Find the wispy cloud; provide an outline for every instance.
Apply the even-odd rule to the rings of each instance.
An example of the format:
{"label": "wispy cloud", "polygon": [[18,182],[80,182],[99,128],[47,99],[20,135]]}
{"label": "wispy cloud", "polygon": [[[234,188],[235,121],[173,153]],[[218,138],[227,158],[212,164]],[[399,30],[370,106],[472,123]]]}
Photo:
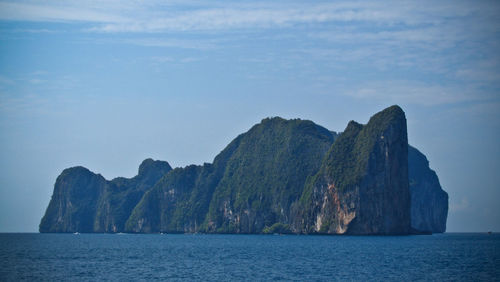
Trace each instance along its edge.
{"label": "wispy cloud", "polygon": [[46,82],[46,80],[44,80],[35,78],[33,79],[27,80],[30,82],[28,83],[35,84],[40,84]]}
{"label": "wispy cloud", "polygon": [[180,58],[164,56],[159,57],[158,56],[150,58],[151,62],[155,65],[166,64],[170,64],[175,63],[175,64],[179,63],[183,63],[181,64],[196,62],[201,60],[200,58],[190,57]]}
{"label": "wispy cloud", "polygon": [[458,103],[462,102],[481,101],[486,101],[493,98],[491,93],[481,93],[476,89],[471,89],[467,87],[463,88],[456,85],[451,86],[447,86],[411,81],[389,81],[385,80],[383,81],[369,82],[350,90],[346,90],[343,94],[359,99],[366,100],[385,101],[389,103],[413,104],[429,106]]}
{"label": "wispy cloud", "polygon": [[[93,0],[40,2],[28,0],[4,2],[0,2],[0,19],[45,22],[78,22],[80,30],[90,34],[86,43],[115,43],[149,47],[188,49],[186,51],[218,52],[223,48],[226,53],[237,53],[246,48],[240,45],[253,44],[280,46],[268,56],[260,51],[250,55],[226,57],[247,64],[259,64],[260,73],[244,74],[248,76],[269,77],[270,72],[289,76],[306,76],[314,81],[321,77],[336,77],[345,81],[344,94],[358,99],[388,100],[398,103],[402,101],[414,104],[434,105],[494,99],[492,89],[500,87],[500,57],[497,51],[500,47],[498,17],[500,5],[496,3],[439,2],[393,1],[376,2],[370,1],[322,2],[307,3],[290,1],[277,3],[263,2],[224,2],[196,3],[180,1],[126,1],[122,0],[100,1]],[[184,54],[180,56],[158,57],[153,63],[185,63],[200,54]],[[364,76],[354,72],[359,69],[376,74]],[[356,82],[343,75],[347,72],[355,73]],[[326,81],[319,82],[326,87],[332,87],[333,83]],[[265,32],[271,29],[280,29],[278,32]],[[377,71],[386,75],[377,77]],[[469,82],[464,88],[463,80]]]}
{"label": "wispy cloud", "polygon": [[488,60],[480,60],[469,66],[456,70],[456,76],[460,79],[464,79],[470,81],[479,81],[495,83],[500,83],[500,55],[488,57]]}
{"label": "wispy cloud", "polygon": [[213,30],[243,28],[254,28],[277,27],[308,23],[321,23],[331,21],[348,21],[363,20],[367,21],[382,20],[390,18],[387,13],[371,12],[365,10],[357,11],[354,6],[350,9],[342,5],[313,5],[308,7],[306,6],[287,8],[275,6],[267,7],[242,7],[212,8],[178,12],[167,12],[163,15],[145,20],[137,18],[132,21],[122,22],[114,22],[93,28],[95,31],[110,32],[150,32],[173,31],[200,30]]}
{"label": "wispy cloud", "polygon": [[0,2],[0,19],[5,20],[30,21],[45,21],[49,22],[68,21],[99,22],[120,22],[125,20],[123,17],[94,9],[74,5],[70,5],[59,2],[45,3],[42,4],[38,2]]}
{"label": "wispy cloud", "polygon": [[14,81],[11,79],[5,76],[0,75],[0,87],[4,85],[10,85],[14,84]]}
{"label": "wispy cloud", "polygon": [[118,41],[123,43],[142,46],[151,47],[171,47],[187,49],[195,49],[204,50],[216,48],[217,45],[215,40],[202,40],[176,39],[154,38],[130,38],[132,39],[114,40],[114,43]]}
{"label": "wispy cloud", "polygon": [[455,212],[459,212],[468,210],[471,206],[468,199],[469,198],[463,197],[458,202],[456,201],[451,201],[450,204],[450,212],[454,213]]}
{"label": "wispy cloud", "polygon": [[209,5],[205,4],[199,5],[194,9],[192,5],[176,2],[170,4],[160,1],[154,1],[146,3],[131,1],[52,1],[41,3],[33,1],[11,2],[0,2],[0,19],[7,20],[42,21],[80,21],[92,23],[91,31],[106,32],[164,32],[194,30],[217,30],[224,29],[281,27],[330,22],[366,22],[389,25],[402,24],[408,25],[427,24],[439,24],[444,17],[458,17],[479,11],[494,15],[495,10],[479,4],[469,5],[456,5],[452,3],[432,3],[432,9],[419,2],[391,1],[387,2],[357,1],[330,3],[325,2],[307,3],[288,2],[284,3],[268,3],[264,2],[244,3],[223,3],[214,2]]}
{"label": "wispy cloud", "polygon": [[44,34],[53,33],[58,33],[62,32],[61,30],[47,29],[8,29],[4,29],[0,31],[2,32],[17,33],[34,33],[32,34],[40,33],[46,33]]}

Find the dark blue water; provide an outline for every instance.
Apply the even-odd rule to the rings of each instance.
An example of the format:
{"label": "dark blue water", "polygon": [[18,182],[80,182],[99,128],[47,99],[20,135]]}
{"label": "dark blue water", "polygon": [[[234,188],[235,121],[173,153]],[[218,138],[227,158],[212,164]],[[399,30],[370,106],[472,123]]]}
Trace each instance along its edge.
{"label": "dark blue water", "polygon": [[366,236],[298,236],[234,235],[172,235],[50,234],[0,234],[0,281],[35,280],[154,280],[318,280],[463,280],[500,280],[500,234],[447,234],[427,236],[374,237]]}

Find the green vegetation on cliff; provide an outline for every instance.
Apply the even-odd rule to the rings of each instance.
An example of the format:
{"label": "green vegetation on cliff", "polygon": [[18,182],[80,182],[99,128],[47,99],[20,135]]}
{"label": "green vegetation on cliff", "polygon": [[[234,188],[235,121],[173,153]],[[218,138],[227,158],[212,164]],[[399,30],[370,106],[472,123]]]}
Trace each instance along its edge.
{"label": "green vegetation on cliff", "polygon": [[[345,130],[331,147],[324,160],[320,169],[314,176],[309,178],[300,200],[300,217],[306,219],[296,225],[307,232],[334,233],[351,232],[351,221],[359,223],[357,233],[387,233],[406,233],[410,228],[386,222],[395,222],[386,211],[392,209],[391,212],[404,215],[396,221],[406,221],[409,227],[409,207],[407,167],[407,152],[406,121],[404,113],[398,106],[392,106],[372,116],[367,125],[362,125],[351,120]],[[385,194],[391,193],[399,199],[400,203],[389,201]],[[386,218],[378,218],[381,213]],[[392,193],[397,189],[401,193]],[[379,226],[384,224],[392,227]],[[365,200],[370,196],[372,200]]]}
{"label": "green vegetation on cliff", "polygon": [[337,189],[348,189],[359,183],[366,172],[369,158],[369,154],[373,152],[375,144],[379,138],[384,138],[383,134],[393,123],[399,119],[405,119],[404,113],[399,106],[392,106],[374,115],[366,126],[351,121],[342,135],[331,149],[325,162],[324,170],[322,172],[335,178],[335,185]]}
{"label": "green vegetation on cliff", "polygon": [[262,233],[267,234],[288,234],[292,233],[290,229],[290,228],[289,224],[277,223],[276,223],[269,227],[266,226],[262,231]]}
{"label": "green vegetation on cliff", "polygon": [[166,173],[172,169],[167,162],[146,159],[140,165],[138,175],[130,179],[121,177],[108,181],[98,174],[94,173],[83,167],[75,167],[64,170],[56,181],[53,195],[45,214],[40,223],[40,232],[124,232],[125,223],[134,208],[148,190]]}
{"label": "green vegetation on cliff", "polygon": [[235,227],[237,232],[248,233],[260,232],[264,226],[269,226],[277,222],[289,222],[291,206],[301,195],[306,178],[314,174],[320,166],[322,158],[333,142],[335,134],[309,121],[299,120],[285,120],[280,118],[264,119],[244,135],[238,147],[228,161],[223,178],[217,186],[213,195],[207,219],[208,231],[231,231],[231,225]]}
{"label": "green vegetation on cliff", "polygon": [[[222,233],[344,233],[351,220],[363,222],[364,233],[377,233],[381,230],[367,226],[374,222],[394,225],[388,214],[407,214],[399,210],[405,202],[402,198],[408,189],[407,160],[406,122],[403,111],[395,105],[373,116],[365,126],[351,120],[343,133],[339,135],[309,121],[297,119],[267,118],[236,138],[210,163],[189,166],[172,170],[167,163],[148,159],[141,164],[138,175],[133,178],[118,178],[108,181],[82,167],[67,169],[58,177],[54,189],[54,194],[40,225],[40,232],[163,232],[174,233],[197,232]],[[382,204],[370,203],[370,198],[382,200],[395,198]],[[365,217],[372,213],[376,216],[371,222]],[[365,208],[364,212],[358,208],[361,202]],[[421,178],[415,179],[423,183],[425,179]]]}
{"label": "green vegetation on cliff", "polygon": [[66,169],[57,177],[53,195],[45,214],[40,223],[40,232],[72,232],[76,231],[83,232],[94,232],[95,217],[97,208],[97,200],[103,193],[106,188],[106,181],[101,175],[97,175],[83,167],[79,166]]}
{"label": "green vegetation on cliff", "polygon": [[281,220],[287,221],[290,217],[290,207],[301,195],[306,178],[316,172],[324,155],[333,142],[335,134],[309,121],[299,120],[285,120],[281,118],[267,118],[244,134],[240,135],[215,158],[213,165],[195,166],[174,170],[159,182],[145,196],[133,212],[127,223],[127,230],[133,232],[192,232],[197,231],[227,233],[255,233]]}

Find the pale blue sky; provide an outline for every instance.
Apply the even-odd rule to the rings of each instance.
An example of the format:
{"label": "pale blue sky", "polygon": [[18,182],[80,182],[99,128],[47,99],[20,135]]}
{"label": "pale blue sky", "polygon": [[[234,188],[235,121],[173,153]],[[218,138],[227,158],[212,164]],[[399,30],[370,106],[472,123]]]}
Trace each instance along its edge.
{"label": "pale blue sky", "polygon": [[81,164],[109,179],[118,176],[134,177],[141,161],[148,157],[167,161],[174,167],[209,162],[235,137],[268,116],[309,119],[333,131],[342,131],[350,119],[365,123],[372,114],[392,104],[399,104],[407,114],[410,143],[426,154],[450,198],[448,231],[500,231],[500,173],[500,3],[493,1],[387,1],[383,2],[365,1],[226,1],[84,1],[0,1],[0,232],[35,232],[51,196],[56,177],[65,168]]}

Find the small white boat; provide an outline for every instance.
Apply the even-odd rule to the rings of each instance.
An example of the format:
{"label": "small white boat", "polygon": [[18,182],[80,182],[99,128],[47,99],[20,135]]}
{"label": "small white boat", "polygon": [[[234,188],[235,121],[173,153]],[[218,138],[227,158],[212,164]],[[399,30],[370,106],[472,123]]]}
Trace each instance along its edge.
{"label": "small white boat", "polygon": [[80,235],[80,233],[79,232],[75,232],[72,234],[76,235]]}

